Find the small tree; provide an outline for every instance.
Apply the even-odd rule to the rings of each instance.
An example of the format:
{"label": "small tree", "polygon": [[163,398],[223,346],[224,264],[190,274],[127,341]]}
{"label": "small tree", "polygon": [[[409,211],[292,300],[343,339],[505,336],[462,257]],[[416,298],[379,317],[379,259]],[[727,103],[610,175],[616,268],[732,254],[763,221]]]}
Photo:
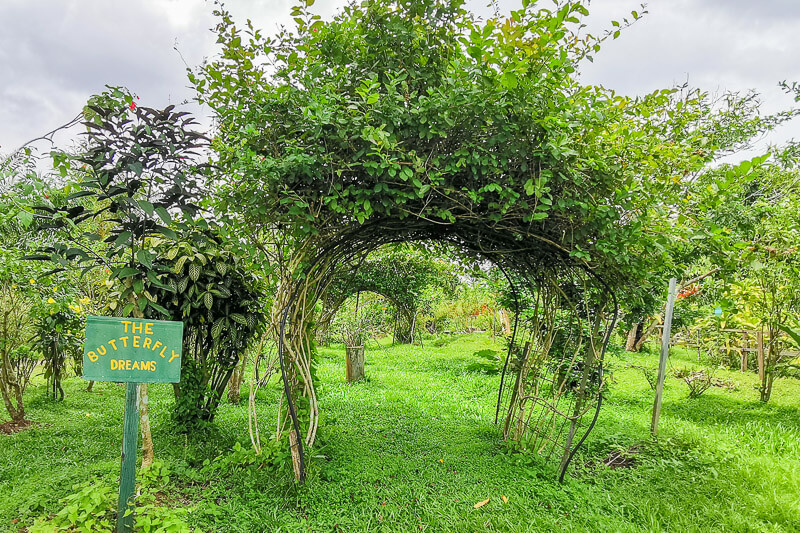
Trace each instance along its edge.
{"label": "small tree", "polygon": [[48,388],[53,398],[64,399],[64,392],[61,382],[67,367],[68,362],[73,361],[82,356],[82,349],[83,339],[81,333],[83,329],[83,321],[73,305],[62,299],[58,301],[51,297],[47,301],[36,306],[35,337],[32,347],[43,355],[44,375],[49,384]]}
{"label": "small tree", "polygon": [[777,157],[767,156],[744,162],[734,168],[724,167],[696,183],[696,190],[708,189],[706,216],[727,243],[717,254],[724,266],[728,285],[725,295],[732,305],[731,312],[739,315],[740,320],[763,331],[766,339],[760,395],[762,401],[767,402],[771,395],[774,379],[782,375],[789,361],[784,355],[785,343],[781,338],[782,331],[792,320],[800,306],[800,224],[796,215],[800,208],[800,193],[796,168]]}
{"label": "small tree", "polygon": [[[190,226],[199,209],[194,202],[200,194],[197,177],[206,166],[192,163],[205,145],[205,136],[191,129],[195,122],[184,112],[176,112],[173,105],[162,110],[139,106],[130,93],[114,87],[107,92],[92,98],[84,111],[87,141],[86,149],[77,155],[59,154],[54,158],[62,175],[74,172],[82,178],[63,206],[41,204],[34,207],[45,226],[54,230],[51,241],[28,259],[51,261],[57,265],[54,273],[65,269],[73,262],[85,272],[97,268],[107,268],[111,279],[119,282],[123,316],[144,317],[148,309],[168,319],[169,314],[147,289],[151,285],[170,291],[175,290],[163,282],[166,272],[154,265],[155,254],[151,246],[151,238],[157,235],[176,240],[175,228]],[[149,427],[147,384],[141,384],[139,406],[143,440],[143,467],[152,462],[153,450]],[[112,225],[109,232],[84,223],[103,219]],[[176,215],[183,215],[184,221],[173,220]]]}

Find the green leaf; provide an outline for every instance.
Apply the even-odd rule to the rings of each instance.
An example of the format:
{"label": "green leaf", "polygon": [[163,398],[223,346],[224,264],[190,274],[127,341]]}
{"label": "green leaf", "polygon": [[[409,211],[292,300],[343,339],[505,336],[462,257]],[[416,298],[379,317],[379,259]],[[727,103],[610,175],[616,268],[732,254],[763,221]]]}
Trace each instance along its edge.
{"label": "green leaf", "polygon": [[138,250],[136,253],[137,260],[143,265],[149,269],[153,269],[152,257],[149,251],[145,250]]}
{"label": "green leaf", "polygon": [[139,274],[139,270],[135,268],[129,267],[121,267],[123,268],[113,270],[112,277],[115,274],[117,278],[122,279],[138,274]]}
{"label": "green leaf", "polygon": [[162,315],[167,318],[171,318],[171,315],[167,309],[156,303],[149,300],[148,304],[149,306],[157,311]]}
{"label": "green leaf", "polygon": [[82,191],[78,191],[67,196],[67,201],[70,202],[76,199],[88,196],[94,195],[97,194],[93,191],[83,190]]}
{"label": "green leaf", "polygon": [[532,196],[534,194],[535,188],[534,182],[532,178],[525,182],[524,187],[525,192],[528,196]]}
{"label": "green leaf", "polygon": [[170,285],[164,283],[159,280],[155,272],[154,273],[152,270],[147,272],[147,277],[152,284],[164,290],[171,292],[175,292],[175,288]]}
{"label": "green leaf", "polygon": [[166,209],[161,206],[155,207],[155,212],[161,219],[164,223],[169,225],[172,224],[172,218]]}
{"label": "green leaf", "polygon": [[189,267],[189,276],[193,281],[197,281],[199,278],[201,272],[201,268],[198,264],[192,263]]}
{"label": "green leaf", "polygon": [[22,226],[25,228],[29,227],[33,220],[33,214],[24,210],[22,210],[17,213],[17,218]]}
{"label": "green leaf", "polygon": [[792,338],[797,346],[800,347],[800,329],[796,330],[785,325],[779,325],[778,327]]}
{"label": "green leaf", "polygon": [[128,244],[132,236],[132,232],[126,230],[119,233],[114,242],[114,245],[118,247],[122,247]]}
{"label": "green leaf", "polygon": [[162,234],[167,238],[173,241],[178,241],[178,236],[174,230],[164,227],[160,226],[156,228],[157,232]]}
{"label": "green leaf", "polygon": [[152,216],[154,212],[154,208],[153,204],[148,201],[144,200],[139,200],[138,203],[139,207],[146,213],[150,216]]}
{"label": "green leaf", "polygon": [[181,273],[185,264],[189,257],[185,255],[178,258],[178,259],[175,264],[174,269],[173,268],[174,273],[179,274]]}
{"label": "green leaf", "polygon": [[219,338],[223,328],[224,324],[224,316],[216,320],[213,325],[211,330],[212,338],[215,339]]}
{"label": "green leaf", "polygon": [[178,282],[178,284],[177,288],[179,293],[183,293],[186,289],[191,278],[185,277]]}

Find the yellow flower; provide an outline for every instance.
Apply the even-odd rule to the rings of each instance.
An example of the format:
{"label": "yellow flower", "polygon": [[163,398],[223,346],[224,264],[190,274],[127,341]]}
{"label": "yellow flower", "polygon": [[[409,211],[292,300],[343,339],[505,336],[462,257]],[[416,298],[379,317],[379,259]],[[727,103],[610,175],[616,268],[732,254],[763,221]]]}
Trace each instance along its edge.
{"label": "yellow flower", "polygon": [[84,297],[79,300],[81,304],[86,305],[88,305],[89,304],[91,300],[87,297]]}
{"label": "yellow flower", "polygon": [[35,284],[35,281],[32,277],[29,281],[29,282],[31,285]]}
{"label": "yellow flower", "polygon": [[55,302],[56,301],[52,298],[49,298],[47,302],[49,304],[54,304]]}

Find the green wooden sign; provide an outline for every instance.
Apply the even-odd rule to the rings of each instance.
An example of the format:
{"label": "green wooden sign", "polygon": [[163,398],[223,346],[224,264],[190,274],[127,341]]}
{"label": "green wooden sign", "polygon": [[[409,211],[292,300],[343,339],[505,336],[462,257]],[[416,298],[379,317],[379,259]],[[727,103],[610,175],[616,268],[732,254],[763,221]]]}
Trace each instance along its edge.
{"label": "green wooden sign", "polygon": [[180,382],[183,329],[183,322],[90,316],[87,318],[83,362],[83,376],[85,380],[141,383],[170,382]]}

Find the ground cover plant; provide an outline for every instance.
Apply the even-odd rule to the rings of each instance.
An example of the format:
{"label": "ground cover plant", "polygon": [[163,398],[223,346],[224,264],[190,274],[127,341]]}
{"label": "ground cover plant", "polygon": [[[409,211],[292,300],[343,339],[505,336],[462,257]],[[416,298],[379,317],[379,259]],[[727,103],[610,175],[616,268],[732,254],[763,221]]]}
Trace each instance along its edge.
{"label": "ground cover plant", "polygon": [[[493,421],[502,347],[486,333],[433,338],[425,345],[373,346],[366,351],[367,379],[357,384],[345,384],[343,346],[322,347],[319,360],[320,398],[327,419],[306,485],[295,485],[286,458],[279,459],[280,450],[256,457],[250,448],[245,407],[221,404],[214,427],[201,434],[180,435],[170,431],[171,390],[167,384],[151,386],[151,414],[158,469],[143,481],[159,512],[145,511],[146,516],[164,516],[200,531],[635,531],[796,531],[800,525],[800,400],[800,384],[795,380],[777,380],[771,403],[760,403],[756,374],[719,370],[717,375],[736,384],[736,389],[713,387],[698,399],[689,399],[682,380],[668,378],[658,439],[648,437],[653,394],[639,367],[655,367],[656,354],[615,352],[607,358],[614,374],[598,424],[580,455],[575,473],[563,485],[555,481],[555,467],[531,454],[509,454]],[[110,383],[98,383],[90,394],[79,379],[66,378],[64,402],[51,400],[42,386],[29,389],[28,412],[35,428],[0,439],[0,523],[4,531],[16,531],[71,504],[57,500],[80,492],[115,498],[124,388]],[[280,389],[268,386],[260,390],[256,404],[268,426]],[[676,348],[670,362],[676,368],[697,365],[693,354]],[[274,460],[282,461],[282,471],[268,466]]]}

